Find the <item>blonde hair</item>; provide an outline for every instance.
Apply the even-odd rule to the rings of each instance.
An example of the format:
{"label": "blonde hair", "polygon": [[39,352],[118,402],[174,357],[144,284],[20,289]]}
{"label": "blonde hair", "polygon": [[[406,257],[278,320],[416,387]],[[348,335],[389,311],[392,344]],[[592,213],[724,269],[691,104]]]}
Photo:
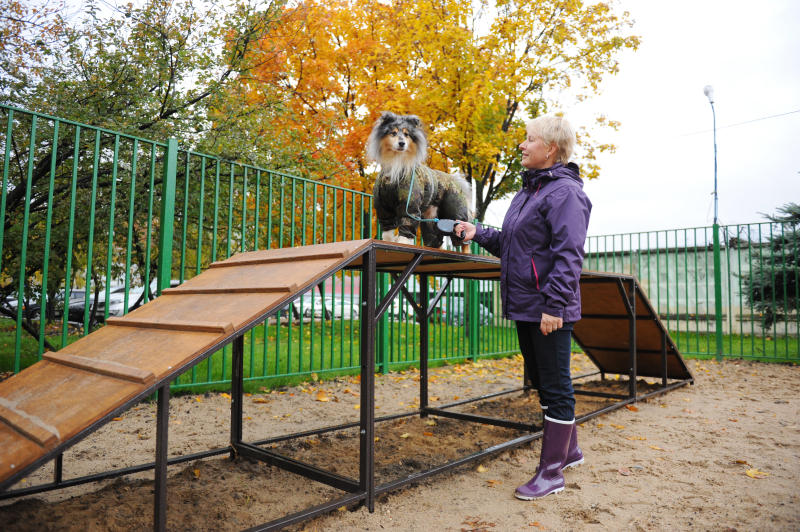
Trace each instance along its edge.
{"label": "blonde hair", "polygon": [[555,145],[558,151],[557,162],[568,163],[572,155],[576,141],[576,135],[570,123],[563,117],[555,115],[543,115],[527,122],[526,127],[527,134],[539,137],[545,143],[549,145]]}

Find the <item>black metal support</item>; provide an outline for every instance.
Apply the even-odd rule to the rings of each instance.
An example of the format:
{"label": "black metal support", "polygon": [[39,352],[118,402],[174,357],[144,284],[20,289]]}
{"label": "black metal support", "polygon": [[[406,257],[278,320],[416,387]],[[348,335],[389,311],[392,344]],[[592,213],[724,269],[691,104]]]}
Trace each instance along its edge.
{"label": "black metal support", "polygon": [[638,372],[637,361],[638,357],[637,352],[637,331],[636,308],[636,283],[635,278],[632,278],[629,298],[630,304],[630,326],[629,339],[631,347],[631,376],[629,386],[629,392],[631,397],[636,398],[637,394],[637,380]]}
{"label": "black metal support", "polygon": [[231,414],[230,441],[231,445],[230,458],[235,458],[237,453],[237,444],[242,443],[243,423],[243,368],[244,346],[244,336],[241,335],[234,339],[232,347],[231,395]]}
{"label": "black metal support", "polygon": [[662,386],[667,386],[668,376],[668,360],[667,356],[666,335],[666,331],[663,331],[661,337],[661,343],[662,365]]}
{"label": "black metal support", "polygon": [[359,483],[355,480],[322,469],[256,446],[248,443],[241,442],[237,444],[237,453],[244,457],[254,460],[258,460],[283,469],[306,477],[312,480],[324,483],[341,490],[349,492],[359,492]]}
{"label": "black metal support", "polygon": [[380,318],[386,311],[395,297],[421,261],[423,257],[423,253],[417,253],[401,274],[397,275],[393,275],[394,283],[388,292],[378,304],[378,307],[375,312],[376,318]]}
{"label": "black metal support", "polygon": [[168,455],[168,424],[169,416],[170,384],[167,382],[158,389],[156,435],[156,455],[154,509],[154,530],[161,532],[166,531],[167,503],[167,477]]}
{"label": "black metal support", "polygon": [[458,412],[453,412],[438,408],[428,408],[427,413],[439,416],[484,424],[509,428],[531,432],[536,432],[542,428],[534,424],[518,422],[466,413]]}
{"label": "black metal support", "polygon": [[56,485],[60,484],[63,480],[63,453],[59,453],[54,460],[54,482]]}
{"label": "black metal support", "polygon": [[427,410],[429,398],[428,381],[429,336],[428,299],[428,275],[422,274],[418,278],[419,290],[419,297],[417,315],[417,320],[420,326],[420,414],[422,418],[427,417]]}
{"label": "black metal support", "polygon": [[374,473],[374,406],[375,342],[375,329],[377,325],[376,314],[376,250],[372,248],[364,255],[362,276],[361,343],[360,421],[360,466],[359,489],[366,494],[365,504],[370,512],[374,511],[375,496]]}

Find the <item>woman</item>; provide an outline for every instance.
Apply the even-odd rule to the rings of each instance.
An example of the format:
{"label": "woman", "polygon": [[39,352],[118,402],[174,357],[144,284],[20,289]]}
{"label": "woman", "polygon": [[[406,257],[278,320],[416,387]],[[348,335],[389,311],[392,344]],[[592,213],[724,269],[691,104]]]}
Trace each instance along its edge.
{"label": "woman", "polygon": [[563,468],[575,466],[584,461],[577,440],[574,413],[575,402],[570,373],[571,333],[574,323],[579,320],[581,308],[579,282],[584,254],[583,248],[592,204],[583,191],[578,166],[569,161],[575,142],[575,134],[567,120],[557,116],[542,116],[529,122],[526,127],[527,137],[520,145],[523,168],[523,185],[510,204],[500,231],[462,221],[454,227],[457,232],[464,232],[465,241],[473,240],[493,254],[501,258],[501,294],[505,318],[516,321],[520,348],[533,385],[537,390],[545,414],[540,462],[535,477],[514,491],[517,498],[531,500],[564,490]]}

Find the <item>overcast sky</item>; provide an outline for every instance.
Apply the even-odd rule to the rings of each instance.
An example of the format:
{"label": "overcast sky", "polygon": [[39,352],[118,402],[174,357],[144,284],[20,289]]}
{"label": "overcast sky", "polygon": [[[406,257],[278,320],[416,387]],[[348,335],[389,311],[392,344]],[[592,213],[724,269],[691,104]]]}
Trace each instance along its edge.
{"label": "overcast sky", "polygon": [[[777,207],[791,201],[800,204],[800,0],[767,0],[757,3],[734,0],[674,0],[670,2],[620,0],[636,21],[634,32],[643,38],[639,50],[621,55],[620,72],[604,82],[601,94],[578,106],[562,109],[576,126],[587,124],[600,112],[623,124],[619,131],[595,135],[601,141],[614,143],[618,148],[615,154],[601,155],[602,176],[585,184],[585,190],[594,204],[588,234],[595,235],[710,225],[713,221],[714,168],[711,106],[702,91],[706,84],[714,87],[717,124],[719,218],[721,225],[765,221],[761,213],[774,213]],[[508,201],[492,203],[486,222],[500,224]]]}

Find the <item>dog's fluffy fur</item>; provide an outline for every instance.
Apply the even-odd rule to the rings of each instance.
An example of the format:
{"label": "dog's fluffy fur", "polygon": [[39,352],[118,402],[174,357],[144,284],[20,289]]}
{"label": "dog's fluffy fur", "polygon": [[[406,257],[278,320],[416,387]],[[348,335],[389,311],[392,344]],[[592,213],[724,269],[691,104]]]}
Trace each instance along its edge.
{"label": "dog's fluffy fur", "polygon": [[[420,119],[413,115],[399,115],[385,111],[375,123],[366,145],[367,158],[379,163],[381,168],[373,190],[373,202],[377,217],[383,231],[382,236],[384,240],[410,244],[414,244],[417,229],[420,224],[423,244],[429,247],[441,247],[444,235],[439,232],[434,222],[419,222],[408,216],[406,206],[408,200],[408,213],[419,218],[442,218],[464,220],[470,219],[469,184],[461,177],[434,170],[424,165],[427,151],[427,139]],[[454,246],[462,245],[462,240],[454,236],[449,236]],[[413,190],[409,190],[412,179],[412,172],[414,177]]]}

